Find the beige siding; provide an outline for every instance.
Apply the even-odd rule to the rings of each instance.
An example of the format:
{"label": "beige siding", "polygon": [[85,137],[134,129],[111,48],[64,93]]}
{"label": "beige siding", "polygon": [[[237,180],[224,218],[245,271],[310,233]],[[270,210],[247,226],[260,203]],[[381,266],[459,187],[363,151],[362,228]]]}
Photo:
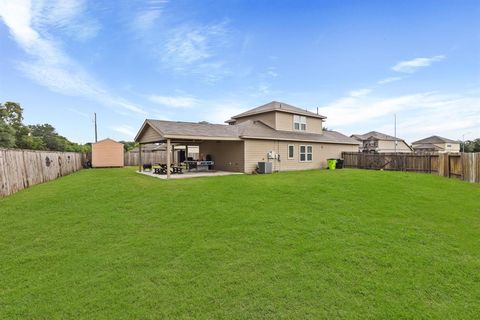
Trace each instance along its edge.
{"label": "beige siding", "polygon": [[199,152],[201,157],[205,158],[208,154],[212,156],[212,160],[213,160],[215,164],[214,166],[215,170],[227,171],[244,172],[244,142],[242,141],[237,142],[229,141],[205,141],[200,144]]}
{"label": "beige siding", "polygon": [[[395,142],[393,141],[379,140],[378,143],[379,153],[388,153],[395,152]],[[412,151],[407,144],[403,141],[398,141],[396,152],[412,152]]]}
{"label": "beige siding", "polygon": [[[293,120],[294,114],[287,113],[283,112],[276,112],[276,129],[278,130],[293,131]],[[305,132],[311,133],[315,133],[322,134],[322,120],[317,118],[307,116],[306,119],[307,123],[307,127]]]}
{"label": "beige siding", "polygon": [[258,120],[262,121],[269,126],[273,128],[275,128],[276,124],[276,119],[275,112],[267,112],[269,113],[258,114],[241,118],[236,120],[236,124],[239,124],[246,121],[251,120]]}
{"label": "beige siding", "polygon": [[104,140],[97,143],[92,144],[92,167],[124,167],[124,149],[123,144],[107,139],[109,140]]}
{"label": "beige siding", "polygon": [[[303,143],[282,141],[264,140],[256,140],[250,139],[245,141],[245,172],[250,173],[254,171],[259,161],[268,161],[273,162],[273,169],[276,171],[301,170],[322,168],[326,167],[326,160],[329,158],[340,158],[342,152],[355,152],[359,150],[357,145],[330,144],[320,143]],[[299,162],[299,145],[311,145],[313,148],[313,159],[309,162]],[[271,150],[280,155],[280,160],[268,159],[267,155]],[[294,145],[295,150],[293,159],[288,159],[288,145]]]}
{"label": "beige siding", "polygon": [[320,134],[323,133],[322,126],[322,120],[317,118],[309,117],[307,117],[307,132],[312,133],[316,133]]}
{"label": "beige siding", "polygon": [[276,130],[280,130],[293,131],[293,114],[281,112],[276,112]]}
{"label": "beige siding", "polygon": [[147,124],[144,129],[140,135],[138,139],[138,142],[143,143],[147,143],[158,142],[161,138],[159,134]]}
{"label": "beige siding", "polygon": [[436,144],[436,146],[443,148],[443,152],[460,152],[460,144],[458,143],[446,143],[442,144]]}

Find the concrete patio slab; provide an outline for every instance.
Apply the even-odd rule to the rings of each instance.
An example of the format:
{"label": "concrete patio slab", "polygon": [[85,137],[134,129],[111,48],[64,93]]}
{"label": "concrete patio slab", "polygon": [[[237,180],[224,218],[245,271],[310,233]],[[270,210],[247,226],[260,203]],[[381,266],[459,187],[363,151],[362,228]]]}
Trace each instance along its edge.
{"label": "concrete patio slab", "polygon": [[[219,176],[236,175],[240,175],[244,173],[235,172],[219,171],[200,171],[198,172],[186,172],[182,174],[172,174],[170,175],[170,179],[186,179],[190,178],[209,177]],[[153,171],[142,171],[144,172],[135,171],[138,173],[149,176],[162,179],[167,179],[167,175],[154,174]]]}

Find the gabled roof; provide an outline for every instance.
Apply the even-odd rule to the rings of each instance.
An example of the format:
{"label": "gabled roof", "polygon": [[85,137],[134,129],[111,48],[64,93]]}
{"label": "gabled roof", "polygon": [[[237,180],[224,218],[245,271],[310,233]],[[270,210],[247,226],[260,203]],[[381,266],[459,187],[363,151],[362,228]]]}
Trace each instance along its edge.
{"label": "gabled roof", "polygon": [[[252,109],[232,117],[232,119],[236,119],[257,114],[275,111],[295,114],[318,118],[322,119],[326,119],[326,117],[309,111],[304,109],[299,108],[285,103],[276,101],[273,101],[266,104]],[[231,122],[229,119],[225,122]]]}
{"label": "gabled roof", "polygon": [[413,142],[412,144],[434,144],[439,143],[437,144],[446,143],[459,143],[459,141],[452,140],[447,138],[445,138],[438,136],[435,135],[430,137]]}
{"label": "gabled roof", "polygon": [[432,149],[436,151],[440,151],[445,149],[434,144],[426,143],[428,144],[419,144],[414,146],[415,151],[416,150],[425,149],[431,150],[429,149]]}
{"label": "gabled roof", "polygon": [[93,143],[91,144],[96,144],[109,141],[112,142],[124,145],[122,143],[114,140],[110,138],[105,138],[107,139],[103,139]]}
{"label": "gabled roof", "polygon": [[250,120],[235,126],[239,127],[239,134],[242,139],[258,139],[277,140],[294,141],[317,142],[328,143],[351,144],[358,145],[357,141],[335,131],[325,131],[321,134],[311,133],[307,133],[295,131],[275,130],[262,122],[257,120]]}
{"label": "gabled roof", "polygon": [[358,140],[369,140],[373,139],[378,140],[397,141],[400,141],[404,139],[402,139],[397,137],[397,138],[394,137],[386,134],[375,131],[370,131],[370,132],[363,134],[354,134],[350,136]]}
{"label": "gabled roof", "polygon": [[159,141],[167,138],[180,139],[205,140],[231,140],[254,139],[297,141],[348,144],[358,145],[357,141],[335,131],[326,131],[322,134],[308,133],[290,131],[276,130],[268,126],[261,121],[257,120],[249,120],[237,125],[230,125],[169,121],[147,119],[137,135],[135,139],[137,142],[145,127],[149,126],[155,130],[159,135]]}
{"label": "gabled roof", "polygon": [[155,129],[165,136],[172,136],[176,135],[185,136],[195,136],[216,137],[233,138],[238,137],[237,132],[235,127],[227,125],[219,124],[212,124],[205,122],[198,122],[200,123],[191,122],[171,121],[147,119],[147,122]]}

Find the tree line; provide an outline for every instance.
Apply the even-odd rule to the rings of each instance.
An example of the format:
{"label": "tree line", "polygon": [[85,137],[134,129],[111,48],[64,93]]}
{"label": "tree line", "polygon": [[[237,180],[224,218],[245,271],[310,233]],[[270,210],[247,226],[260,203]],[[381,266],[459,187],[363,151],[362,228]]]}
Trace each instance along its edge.
{"label": "tree line", "polygon": [[476,138],[478,139],[470,140],[466,140],[466,141],[461,143],[460,149],[462,152],[464,147],[464,152],[480,152],[480,138]]}
{"label": "tree line", "polygon": [[47,123],[43,124],[27,125],[23,123],[23,109],[19,103],[9,101],[4,103],[0,104],[0,148],[13,148],[39,150],[61,151],[80,152],[89,152],[91,148],[90,144],[80,144],[72,142],[63,136],[59,135],[54,127]]}
{"label": "tree line", "polygon": [[[9,101],[4,103],[0,104],[0,148],[13,148],[39,150],[82,152],[86,153],[91,151],[91,146],[89,143],[85,144],[80,144],[72,142],[57,133],[55,128],[49,124],[24,125],[23,120],[23,109],[19,103]],[[480,152],[480,138],[469,140],[461,143],[461,151],[464,147],[465,152]],[[126,152],[138,146],[137,143],[130,141],[120,141],[124,146]]]}

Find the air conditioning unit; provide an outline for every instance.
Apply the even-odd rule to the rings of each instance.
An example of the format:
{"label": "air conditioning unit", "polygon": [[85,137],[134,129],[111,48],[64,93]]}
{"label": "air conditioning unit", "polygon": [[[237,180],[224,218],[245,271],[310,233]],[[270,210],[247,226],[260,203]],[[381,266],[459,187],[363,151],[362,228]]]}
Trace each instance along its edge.
{"label": "air conditioning unit", "polygon": [[271,174],[273,171],[273,167],[271,162],[258,162],[258,172],[262,174]]}

